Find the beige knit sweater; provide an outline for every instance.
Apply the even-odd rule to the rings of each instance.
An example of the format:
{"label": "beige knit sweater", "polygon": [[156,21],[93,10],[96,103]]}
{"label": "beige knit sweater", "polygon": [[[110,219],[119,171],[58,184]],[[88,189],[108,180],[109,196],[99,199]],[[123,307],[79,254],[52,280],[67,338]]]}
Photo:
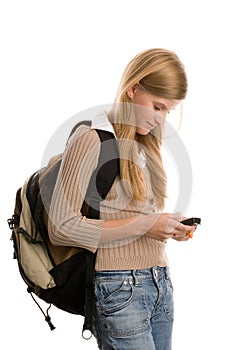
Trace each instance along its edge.
{"label": "beige knit sweater", "polygon": [[89,181],[92,174],[97,165],[100,148],[100,140],[95,130],[91,130],[89,126],[80,126],[70,140],[64,152],[61,166],[53,196],[50,208],[48,229],[51,242],[55,245],[83,247],[93,252],[97,251],[96,266],[96,271],[105,270],[125,270],[149,268],[153,266],[167,266],[168,262],[165,250],[165,243],[149,238],[144,235],[136,237],[137,223],[131,224],[129,228],[131,237],[120,241],[114,241],[100,245],[99,241],[101,237],[103,225],[105,220],[115,220],[125,218],[135,217],[140,214],[144,215],[151,214],[156,212],[151,190],[150,185],[150,176],[146,166],[143,169],[147,178],[148,187],[146,203],[138,202],[131,202],[122,187],[121,182],[119,177],[117,177],[105,200],[101,203],[100,210],[100,220],[89,219],[81,215],[81,209]]}

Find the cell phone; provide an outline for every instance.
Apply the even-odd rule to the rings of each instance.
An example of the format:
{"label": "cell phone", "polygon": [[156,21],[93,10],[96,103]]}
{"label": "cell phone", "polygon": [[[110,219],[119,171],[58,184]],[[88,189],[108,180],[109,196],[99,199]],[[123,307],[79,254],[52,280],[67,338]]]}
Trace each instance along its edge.
{"label": "cell phone", "polygon": [[201,218],[193,217],[191,218],[186,219],[180,222],[182,223],[182,224],[190,226],[195,225],[201,224]]}

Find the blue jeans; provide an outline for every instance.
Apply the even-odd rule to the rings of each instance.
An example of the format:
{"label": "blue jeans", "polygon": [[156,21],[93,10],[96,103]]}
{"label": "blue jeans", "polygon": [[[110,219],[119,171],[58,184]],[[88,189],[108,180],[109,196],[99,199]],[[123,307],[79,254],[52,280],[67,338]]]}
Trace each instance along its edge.
{"label": "blue jeans", "polygon": [[174,309],[173,304],[173,290],[168,267],[155,267],[150,269],[128,271],[103,271],[95,273],[95,312],[94,333],[98,341],[99,349],[106,350],[114,349],[121,350],[140,350],[144,349],[151,350],[170,350],[172,334]]}

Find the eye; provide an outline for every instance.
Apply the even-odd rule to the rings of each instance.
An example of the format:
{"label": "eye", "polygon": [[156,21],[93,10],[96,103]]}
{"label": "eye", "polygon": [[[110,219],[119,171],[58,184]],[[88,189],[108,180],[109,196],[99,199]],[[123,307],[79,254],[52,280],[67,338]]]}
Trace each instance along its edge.
{"label": "eye", "polygon": [[160,111],[162,108],[156,105],[154,105],[154,109],[158,111]]}

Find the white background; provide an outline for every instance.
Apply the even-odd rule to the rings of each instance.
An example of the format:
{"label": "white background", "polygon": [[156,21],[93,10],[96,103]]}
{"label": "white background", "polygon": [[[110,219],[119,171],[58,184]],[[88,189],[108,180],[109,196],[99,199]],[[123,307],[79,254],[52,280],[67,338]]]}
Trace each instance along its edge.
{"label": "white background", "polygon": [[[21,0],[0,1],[0,34],[1,38],[0,69],[1,160],[0,217],[1,248],[0,261],[1,274],[0,305],[1,328],[0,347],[6,349],[62,349],[67,348],[96,349],[95,340],[85,341],[81,338],[82,318],[65,313],[53,308],[51,314],[57,330],[50,332],[40,312],[27,293],[12,256],[10,233],[6,221],[12,214],[16,190],[32,172],[40,168],[43,152],[51,136],[62,123],[80,111],[96,105],[112,102],[123,70],[128,61],[140,51],[153,47],[164,47],[175,51],[185,64],[189,80],[189,92],[184,108],[184,118],[180,132],[180,136],[185,145],[192,163],[193,177],[192,199],[185,213],[186,216],[201,216],[202,223],[194,238],[187,243],[169,242],[168,250],[175,293],[175,309],[176,313],[173,343],[173,350],[233,349],[231,317],[233,309],[232,300],[232,193],[232,122],[232,63],[233,59],[232,40],[232,9],[230,1],[198,0],[194,1],[152,0],[85,1]],[[172,161],[167,161],[170,195],[176,194],[176,175]],[[167,206],[172,210],[173,204],[171,199]]]}

